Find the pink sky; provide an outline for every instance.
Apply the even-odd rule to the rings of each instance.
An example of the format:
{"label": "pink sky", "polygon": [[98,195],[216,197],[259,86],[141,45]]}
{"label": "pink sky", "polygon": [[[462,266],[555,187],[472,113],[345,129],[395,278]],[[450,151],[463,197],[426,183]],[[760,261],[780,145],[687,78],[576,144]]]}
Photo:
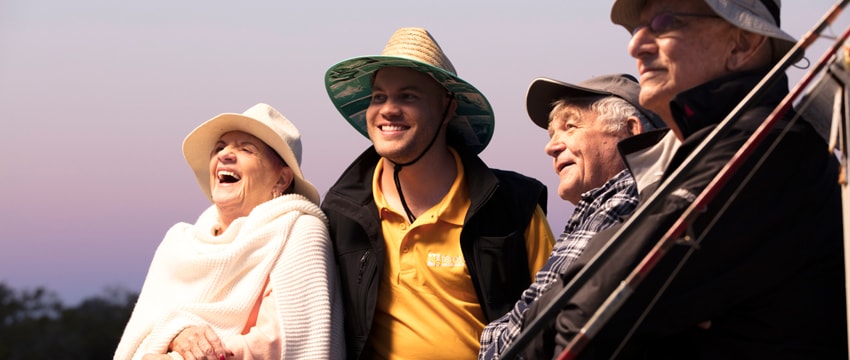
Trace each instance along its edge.
{"label": "pink sky", "polygon": [[[492,141],[481,157],[493,167],[515,170],[540,179],[549,187],[550,224],[557,236],[573,208],[556,197],[557,179],[542,148],[549,137],[529,120],[524,108],[526,87],[534,77],[546,76],[574,83],[604,73],[635,72],[633,60],[626,54],[627,31],[609,22],[609,1],[545,0],[505,4],[479,0],[470,1],[394,2],[291,2],[263,0],[250,2],[153,0],[144,2],[15,0],[0,2],[0,154],[2,214],[0,218],[0,280],[16,288],[48,287],[71,305],[110,286],[139,290],[155,247],[170,226],[179,221],[192,222],[208,204],[183,159],[180,149],[183,137],[198,124],[222,112],[241,112],[257,102],[268,102],[300,127],[304,143],[303,172],[324,193],[339,174],[369,143],[342,119],[329,101],[323,85],[324,72],[334,63],[350,57],[379,53],[395,28],[420,25],[430,30],[454,64],[460,76],[478,87],[489,99],[496,113],[496,130]],[[829,1],[785,1],[783,28],[800,38],[833,3]],[[849,21],[840,17],[834,32],[840,32]]]}

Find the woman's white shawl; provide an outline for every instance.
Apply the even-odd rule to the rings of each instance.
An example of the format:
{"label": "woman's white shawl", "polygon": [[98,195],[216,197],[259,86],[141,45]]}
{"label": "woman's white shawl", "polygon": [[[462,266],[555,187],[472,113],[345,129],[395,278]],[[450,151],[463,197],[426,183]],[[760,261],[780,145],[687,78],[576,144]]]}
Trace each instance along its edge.
{"label": "woman's white shawl", "polygon": [[238,218],[219,236],[212,236],[212,229],[217,223],[217,210],[213,205],[203,213],[194,225],[179,222],[170,229],[156,251],[136,305],[115,354],[115,359],[140,359],[146,353],[165,354],[172,339],[183,329],[192,325],[209,324],[222,340],[242,332],[268,278],[277,308],[284,358],[341,358],[344,351],[340,297],[325,215],[315,204],[298,194],[289,194],[261,204],[246,217]]}

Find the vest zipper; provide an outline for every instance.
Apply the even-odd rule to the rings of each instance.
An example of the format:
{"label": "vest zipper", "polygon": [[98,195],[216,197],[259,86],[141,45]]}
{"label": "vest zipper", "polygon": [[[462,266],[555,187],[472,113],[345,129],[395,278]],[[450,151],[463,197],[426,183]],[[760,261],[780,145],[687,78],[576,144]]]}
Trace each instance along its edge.
{"label": "vest zipper", "polygon": [[364,254],[362,256],[360,260],[359,273],[358,272],[357,283],[361,283],[362,276],[365,268],[366,262],[367,259],[369,254],[369,250],[366,250]]}

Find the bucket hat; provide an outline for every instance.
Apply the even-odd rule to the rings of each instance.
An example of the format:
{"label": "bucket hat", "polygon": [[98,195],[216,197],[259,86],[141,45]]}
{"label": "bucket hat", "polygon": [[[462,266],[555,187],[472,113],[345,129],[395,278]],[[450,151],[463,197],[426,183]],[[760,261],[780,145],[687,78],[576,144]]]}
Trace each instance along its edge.
{"label": "bucket hat", "polygon": [[486,97],[472,85],[459,77],[454,67],[436,41],[426,29],[414,27],[400,28],[392,35],[381,54],[356,57],[341,61],[328,69],[325,75],[325,85],[329,96],[335,107],[356,130],[368,138],[365,115],[371,99],[371,87],[372,75],[378,70],[385,67],[407,67],[428,74],[454,95],[458,105],[454,116],[448,124],[448,130],[460,136],[472,152],[479,153],[487,146],[492,137],[494,129],[494,117],[492,108]]}
{"label": "bucket hat", "polygon": [[[744,30],[766,36],[771,38],[775,50],[772,62],[776,64],[795,45],[796,41],[793,37],[780,29],[780,16],[781,0],[704,0],[707,5],[719,16],[733,25]],[[646,0],[615,0],[611,10],[611,19],[613,23],[623,26],[631,33],[639,25],[641,9],[646,5]]]}
{"label": "bucket hat", "polygon": [[253,106],[241,114],[233,113],[223,113],[201,124],[188,134],[183,143],[183,151],[185,159],[193,171],[200,186],[208,198],[212,201],[210,185],[210,153],[222,134],[233,131],[241,131],[257,137],[277,153],[292,171],[295,178],[294,192],[303,195],[313,202],[319,204],[320,198],[319,193],[315,186],[305,179],[300,168],[302,153],[302,149],[300,132],[293,123],[268,104],[260,103]]}
{"label": "bucket hat", "polygon": [[623,99],[640,111],[654,128],[661,128],[665,126],[662,120],[652,112],[642,107],[639,103],[639,97],[640,87],[637,81],[631,74],[609,74],[591,78],[574,85],[557,80],[543,77],[534,79],[529,86],[526,97],[526,106],[529,117],[538,126],[544,129],[548,129],[549,117],[554,102],[563,98],[577,98],[597,96],[613,96]]}

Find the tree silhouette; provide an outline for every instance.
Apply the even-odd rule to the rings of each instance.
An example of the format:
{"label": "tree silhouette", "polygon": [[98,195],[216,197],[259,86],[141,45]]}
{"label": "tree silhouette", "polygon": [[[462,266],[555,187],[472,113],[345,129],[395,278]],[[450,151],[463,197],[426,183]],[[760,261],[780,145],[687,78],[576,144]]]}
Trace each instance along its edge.
{"label": "tree silhouette", "polygon": [[116,288],[105,289],[104,294],[85,299],[78,306],[67,308],[62,305],[55,293],[40,287],[33,290],[17,291],[0,281],[0,359],[111,359],[139,294],[127,290]]}

